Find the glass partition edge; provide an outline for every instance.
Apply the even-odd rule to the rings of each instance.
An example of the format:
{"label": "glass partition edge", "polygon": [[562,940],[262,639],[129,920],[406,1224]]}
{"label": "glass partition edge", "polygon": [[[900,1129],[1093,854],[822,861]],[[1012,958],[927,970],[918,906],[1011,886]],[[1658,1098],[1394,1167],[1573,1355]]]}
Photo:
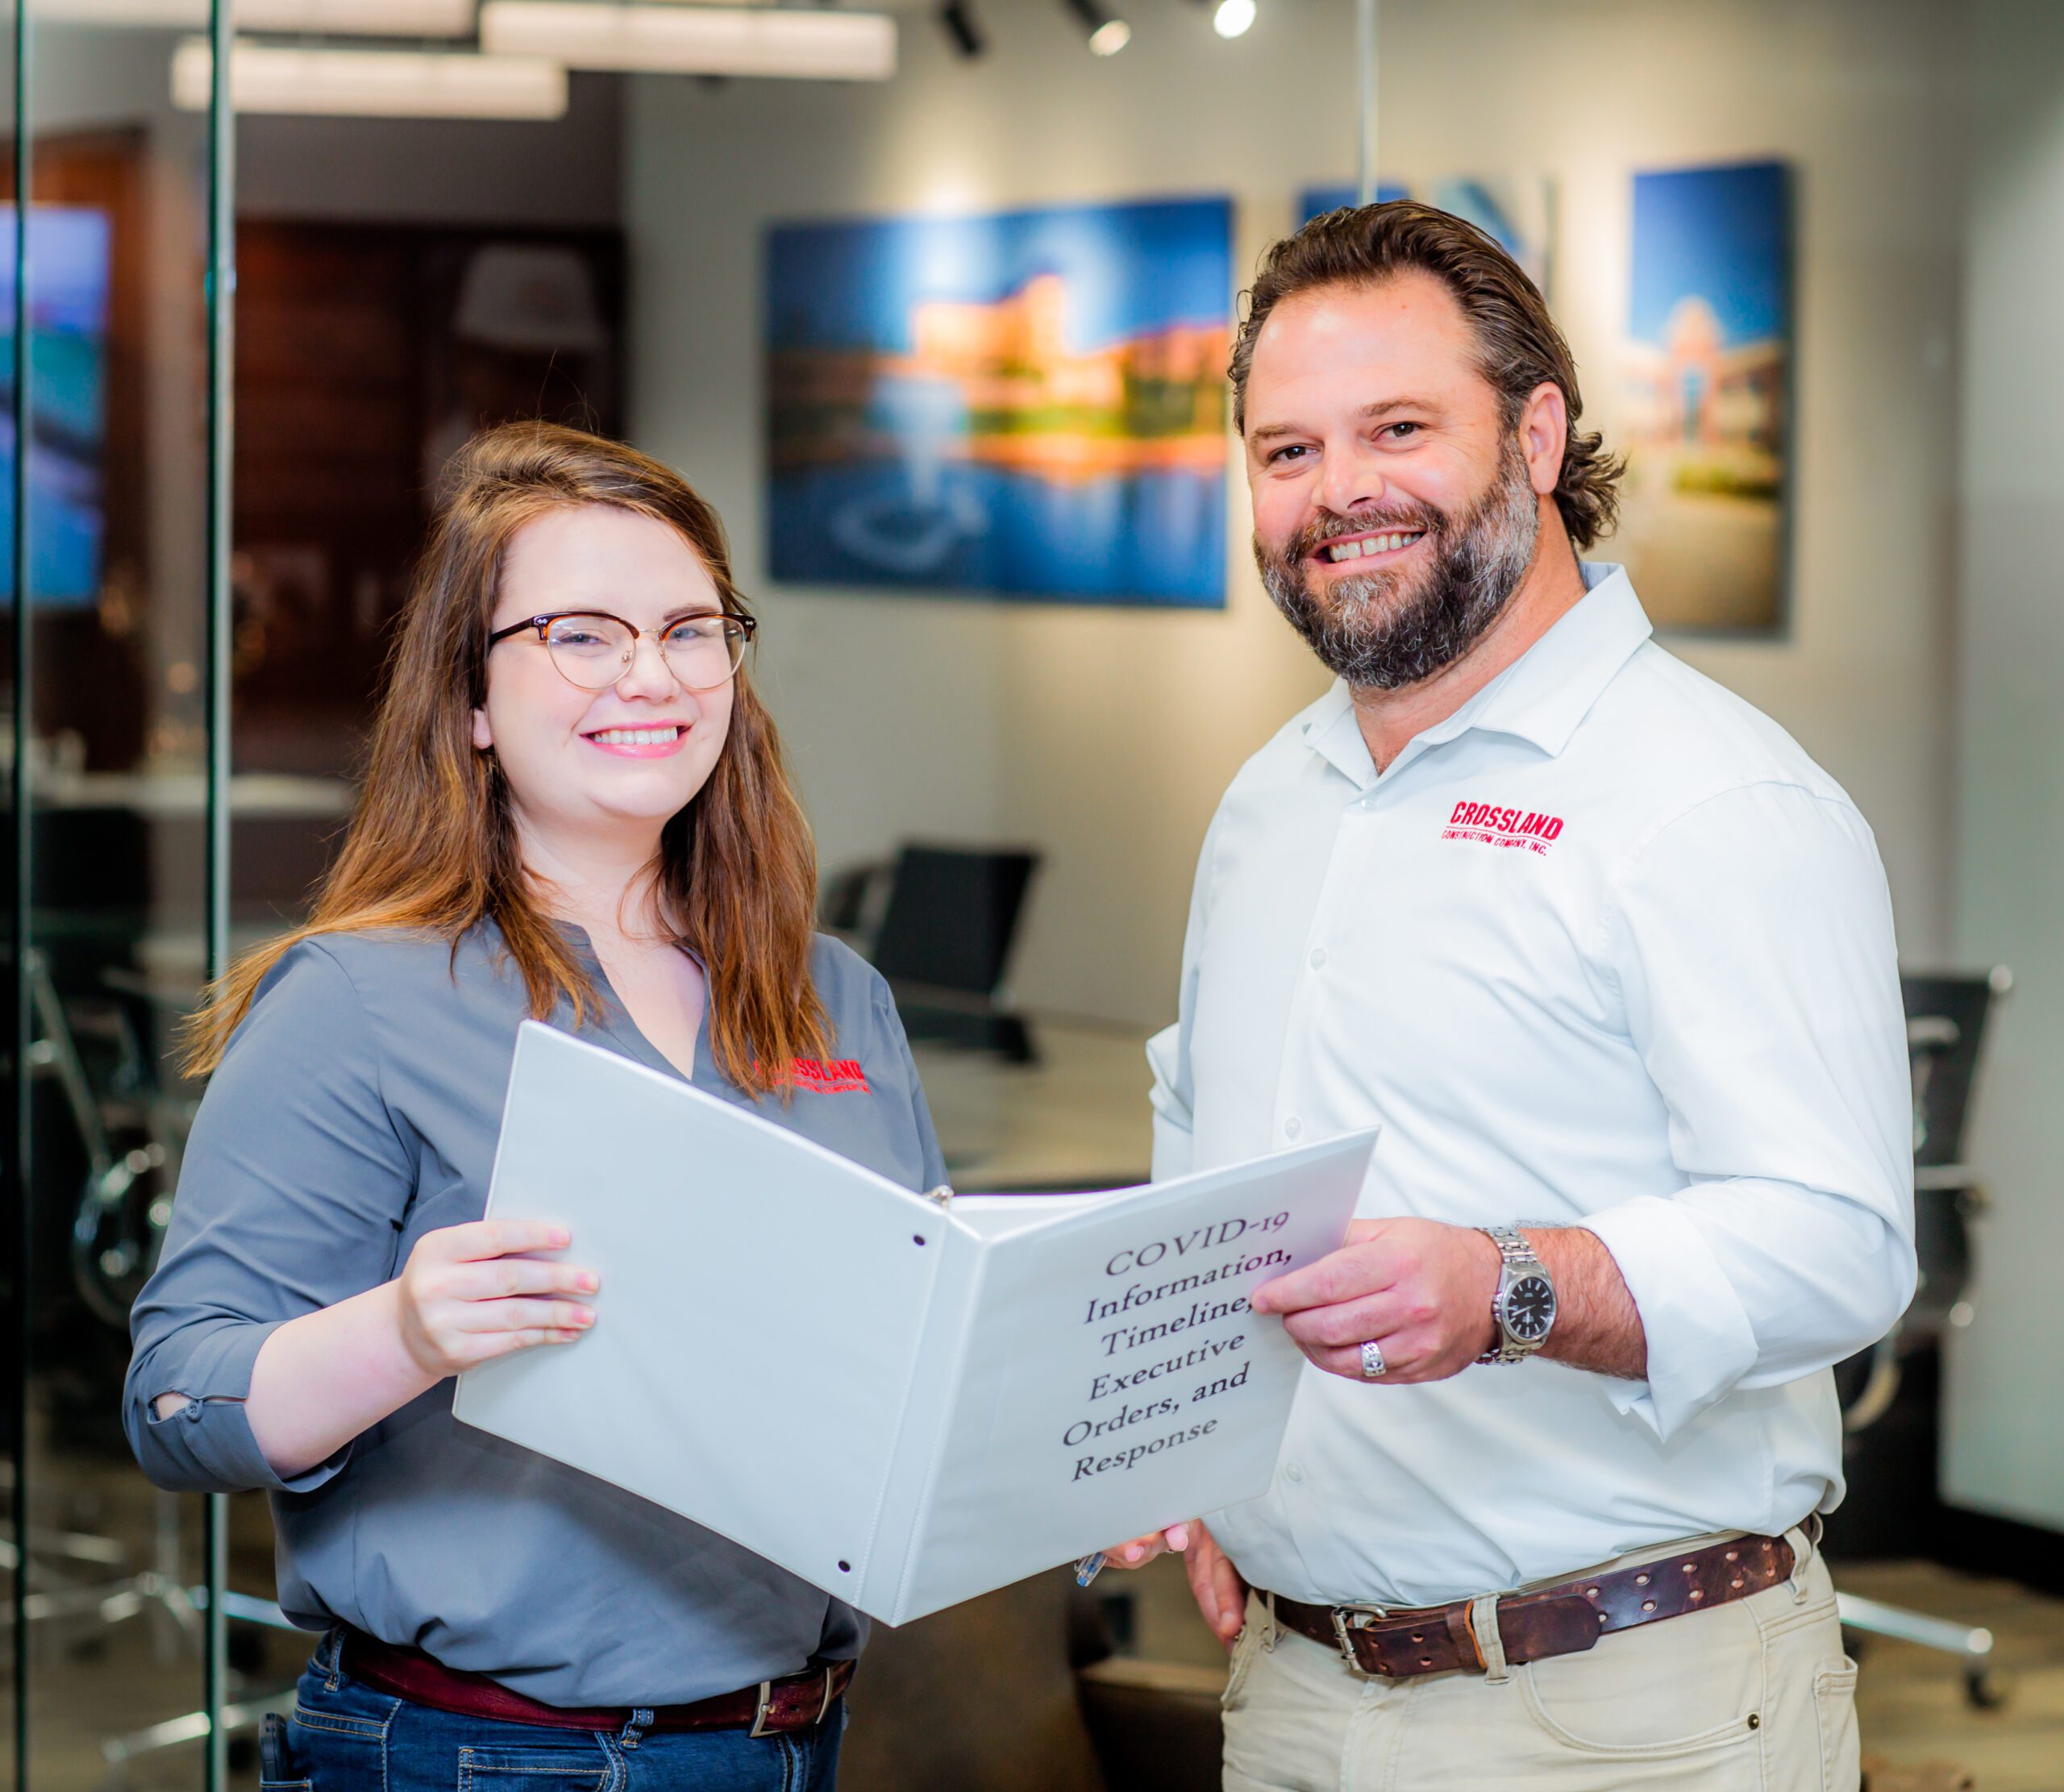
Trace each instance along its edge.
{"label": "glass partition edge", "polygon": [[31,1079],[27,1052],[34,1033],[29,969],[31,815],[29,740],[31,729],[29,472],[31,361],[29,301],[31,133],[28,99],[31,37],[27,0],[16,0],[10,23],[14,39],[13,369],[12,698],[10,795],[13,830],[10,977],[13,1037],[8,1054],[13,1104],[13,1162],[7,1168],[16,1205],[15,1290],[15,1375],[7,1395],[13,1406],[14,1471],[10,1503],[15,1562],[11,1583],[11,1695],[14,1706],[13,1769],[15,1792],[27,1792],[29,1740],[28,1539],[27,1368],[31,1347],[31,1303],[27,1286],[33,1261],[30,1150]]}
{"label": "glass partition edge", "polygon": [[[235,274],[235,114],[231,96],[232,20],[231,0],[211,0],[212,89],[209,120],[207,482],[206,668],[206,975],[211,981],[227,970],[229,947],[232,626],[231,589],[233,337]],[[227,1782],[227,1738],[223,1721],[227,1668],[227,1615],[225,1611],[230,1513],[228,1497],[214,1493],[205,1501],[204,1552],[207,1592],[204,1615],[204,1703],[208,1718],[205,1792],[224,1792]]]}

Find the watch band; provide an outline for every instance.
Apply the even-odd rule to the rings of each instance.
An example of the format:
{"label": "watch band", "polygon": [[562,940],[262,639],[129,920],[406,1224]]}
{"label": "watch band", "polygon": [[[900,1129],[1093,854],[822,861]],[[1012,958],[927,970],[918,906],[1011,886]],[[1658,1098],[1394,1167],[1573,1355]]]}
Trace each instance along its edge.
{"label": "watch band", "polygon": [[1545,1267],[1529,1244],[1517,1229],[1510,1226],[1485,1226],[1479,1229],[1498,1246],[1502,1258],[1499,1284],[1494,1290],[1492,1308],[1494,1335],[1491,1348],[1475,1360],[1478,1365],[1513,1364],[1523,1361],[1539,1346],[1515,1348],[1504,1324],[1502,1306],[1508,1281],[1514,1271],[1528,1269],[1546,1274]]}
{"label": "watch band", "polygon": [[1517,1229],[1508,1226],[1487,1226],[1478,1229],[1499,1246],[1505,1264],[1516,1266],[1539,1263],[1538,1256]]}

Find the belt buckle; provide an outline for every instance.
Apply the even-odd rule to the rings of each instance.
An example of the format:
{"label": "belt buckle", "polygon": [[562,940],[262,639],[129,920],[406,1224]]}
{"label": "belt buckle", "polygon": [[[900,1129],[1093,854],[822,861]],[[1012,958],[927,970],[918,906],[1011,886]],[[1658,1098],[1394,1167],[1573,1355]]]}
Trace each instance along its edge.
{"label": "belt buckle", "polygon": [[1368,1678],[1370,1670],[1364,1668],[1355,1652],[1353,1643],[1354,1632],[1368,1628],[1371,1624],[1388,1616],[1388,1609],[1379,1605],[1334,1607],[1330,1612],[1340,1652],[1346,1664],[1353,1670]]}
{"label": "belt buckle", "polygon": [[[766,1725],[772,1710],[772,1681],[764,1681],[759,1683],[756,1709],[748,1736],[757,1738],[772,1733]],[[834,1664],[825,1668],[823,1688],[819,1711],[811,1721],[813,1727],[822,1726],[834,1698],[834,1680],[835,1667]]]}

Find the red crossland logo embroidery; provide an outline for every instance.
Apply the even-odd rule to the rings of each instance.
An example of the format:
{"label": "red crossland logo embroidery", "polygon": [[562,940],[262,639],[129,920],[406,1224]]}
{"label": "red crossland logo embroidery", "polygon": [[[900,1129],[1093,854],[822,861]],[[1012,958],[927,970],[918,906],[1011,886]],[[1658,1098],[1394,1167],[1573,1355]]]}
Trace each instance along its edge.
{"label": "red crossland logo embroidery", "polygon": [[822,1093],[868,1092],[868,1086],[859,1061],[849,1058],[826,1062],[812,1058],[797,1058],[793,1065],[797,1085],[805,1091]]}
{"label": "red crossland logo embroidery", "polygon": [[1458,804],[1440,836],[1444,840],[1469,840],[1498,847],[1521,848],[1545,855],[1549,844],[1558,837],[1564,827],[1562,818],[1533,811],[1464,800]]}

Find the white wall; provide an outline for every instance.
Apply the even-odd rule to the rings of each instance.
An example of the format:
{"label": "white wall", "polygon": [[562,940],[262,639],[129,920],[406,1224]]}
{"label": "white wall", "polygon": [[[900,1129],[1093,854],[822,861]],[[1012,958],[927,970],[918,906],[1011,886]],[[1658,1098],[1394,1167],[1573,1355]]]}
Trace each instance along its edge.
{"label": "white wall", "polygon": [[1979,1229],[1974,1325],[1954,1339],[1950,1360],[1943,1481],[1951,1499],[2008,1516],[2064,1527],[2064,1404],[2054,1395],[2054,1366],[2064,1355],[2064,1310],[2056,1291],[2064,1254],[2064,1131],[2056,1079],[2064,1053],[2064,735],[2060,734],[2058,678],[2064,663],[2064,610],[2057,568],[2064,529],[2064,450],[2055,426],[2064,410],[2064,369],[2056,353],[2059,292],[2064,292],[2064,11],[2013,0],[1985,0],[1975,22],[1979,60],[1965,350],[1960,822],[1956,854],[1956,950],[1967,964],[2005,963],[2017,979],[1989,1045],[1970,1150],[1995,1204]]}
{"label": "white wall", "polygon": [[[1538,168],[1559,183],[1563,224],[1554,298],[1586,374],[1593,414],[1609,422],[1611,348],[1621,314],[1629,173],[1637,167],[1778,153],[1799,167],[1799,457],[1795,629],[1782,644],[1680,643],[1679,651],[1775,714],[1851,788],[1879,833],[1910,959],[1933,961],[1947,946],[1948,673],[1957,243],[1941,222],[1961,191],[1958,9],[1920,0],[1387,0],[1381,91],[1384,168],[1409,176]],[[745,588],[763,593],[759,244],[768,219],[1230,191],[1238,202],[1240,269],[1291,219],[1298,187],[1353,172],[1352,9],[1347,0],[1275,0],[1246,39],[1221,44],[1200,7],[1138,0],[1133,46],[1108,63],[1087,56],[1058,6],[989,4],[992,52],[976,64],[954,57],[923,10],[905,16],[902,73],[883,88],[636,79],[629,94],[625,160],[634,272],[633,433],[702,486],[730,523]],[[830,864],[917,834],[1034,842],[1047,853],[1015,980],[1028,1003],[1146,1025],[1169,1014],[1188,887],[1204,824],[1230,773],[1323,680],[1262,595],[1246,554],[1243,491],[1237,493],[1225,613],[1144,613],[785,590],[771,594],[763,664]]]}

